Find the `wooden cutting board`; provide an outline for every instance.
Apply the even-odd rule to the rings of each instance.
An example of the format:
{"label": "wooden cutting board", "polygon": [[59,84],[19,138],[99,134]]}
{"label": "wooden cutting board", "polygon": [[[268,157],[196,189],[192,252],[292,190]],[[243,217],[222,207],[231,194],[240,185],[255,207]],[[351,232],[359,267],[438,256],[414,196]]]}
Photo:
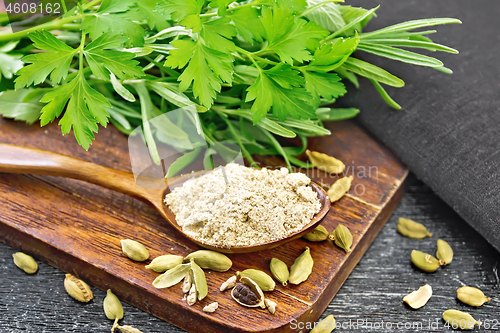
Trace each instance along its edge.
{"label": "wooden cutting board", "polygon": [[[335,156],[344,161],[347,167],[345,175],[355,175],[350,194],[333,204],[322,225],[331,231],[341,222],[353,232],[354,242],[351,253],[347,254],[330,241],[311,243],[301,239],[271,250],[250,254],[230,255],[234,265],[231,270],[224,273],[206,271],[209,293],[205,300],[188,307],[179,286],[161,290],[153,288],[151,283],[158,274],[145,269],[145,263],[135,263],[121,254],[120,239],[131,238],[143,243],[149,248],[152,258],[168,253],[185,255],[199,248],[173,229],[149,206],[124,195],[74,180],[43,176],[0,174],[0,240],[62,270],[76,275],[102,290],[112,289],[122,300],[191,332],[299,332],[297,323],[313,322],[320,316],[381,229],[403,195],[403,186],[408,170],[385,148],[352,122],[326,123],[333,135],[311,140],[309,148]],[[53,125],[43,128],[0,119],[0,142],[15,144],[47,150],[79,158],[117,169],[129,171],[130,167],[126,138],[113,127],[100,131],[90,151],[86,152],[77,145],[73,137],[62,137],[58,126]],[[254,268],[269,272],[269,260],[275,256],[290,265],[308,245],[315,262],[312,274],[307,281],[299,285],[277,286],[267,297],[277,302],[278,306],[274,316],[265,310],[244,308],[233,301],[229,292],[219,292],[220,285],[237,271]],[[338,177],[331,177],[315,169],[312,179],[323,184],[332,184]],[[265,157],[258,160],[263,165],[283,165],[282,161],[275,157]],[[204,313],[201,308],[215,301],[219,302],[219,309],[213,314]]]}

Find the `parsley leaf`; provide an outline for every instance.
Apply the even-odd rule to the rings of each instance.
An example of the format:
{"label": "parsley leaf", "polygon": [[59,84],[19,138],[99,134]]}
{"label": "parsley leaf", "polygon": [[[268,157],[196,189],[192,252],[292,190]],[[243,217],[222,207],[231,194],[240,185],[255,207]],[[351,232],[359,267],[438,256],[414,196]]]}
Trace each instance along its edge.
{"label": "parsley leaf", "polygon": [[320,96],[328,100],[335,99],[343,95],[347,92],[344,84],[340,82],[340,77],[333,73],[317,73],[304,71],[304,74],[306,82],[305,86],[308,92],[310,92],[313,98],[314,104],[317,107],[320,101]]}
{"label": "parsley leaf", "polygon": [[312,21],[308,22],[302,19],[294,17],[290,8],[275,4],[272,9],[268,7],[263,7],[262,12],[261,21],[265,31],[265,36],[269,43],[266,50],[273,50],[278,54],[281,60],[292,65],[294,60],[301,62],[313,59],[307,48],[310,42],[320,40],[328,35],[328,31],[322,28]]}
{"label": "parsley leaf", "polygon": [[247,89],[248,93],[246,98],[246,102],[254,100],[251,110],[253,114],[252,119],[255,124],[265,117],[272,106],[272,111],[274,116],[283,121],[289,116],[297,119],[306,118],[312,118],[316,117],[314,105],[310,104],[311,96],[304,88],[297,88],[304,82],[297,71],[293,70],[290,65],[284,64],[280,64],[268,70],[261,70],[254,84]]}
{"label": "parsley leaf", "polygon": [[17,73],[18,76],[15,81],[15,88],[18,89],[28,86],[32,83],[36,85],[44,81],[50,74],[50,78],[53,84],[61,82],[67,75],[72,60],[77,51],[60,41],[48,31],[43,30],[34,32],[28,35],[33,42],[35,47],[41,50],[49,52],[44,53],[34,54],[23,57],[23,61],[31,64],[20,69]]}
{"label": "parsley leaf", "polygon": [[234,52],[236,49],[235,45],[230,39],[236,35],[237,33],[234,25],[230,24],[230,18],[220,18],[203,23],[200,35],[203,39],[206,45],[213,49],[226,53],[230,52]]}
{"label": "parsley leaf", "polygon": [[345,40],[339,39],[324,44],[314,52],[314,59],[306,66],[307,70],[326,72],[336,69],[345,62],[356,48],[359,42],[359,37],[357,36]]}
{"label": "parsley leaf", "polygon": [[39,94],[33,94],[33,92],[38,90],[28,88],[30,89],[10,90],[4,91],[0,93],[0,103],[2,106],[0,113],[3,117],[10,118],[20,121],[24,121],[30,124],[36,123],[40,116],[40,111],[44,105],[38,102]]}
{"label": "parsley leaf", "polygon": [[91,69],[95,76],[108,80],[110,80],[109,70],[120,79],[126,79],[143,76],[144,74],[142,68],[138,66],[139,62],[133,59],[135,55],[132,53],[113,50],[108,50],[110,49],[120,47],[127,39],[126,37],[108,34],[104,34],[93,41],[84,48],[84,55]]}
{"label": "parsley leaf", "polygon": [[227,6],[234,1],[232,0],[211,0],[210,3],[210,7],[214,8],[218,8],[218,15],[222,16],[223,15],[226,13]]}
{"label": "parsley leaf", "polygon": [[255,8],[251,7],[244,7],[230,13],[227,13],[225,16],[231,19],[239,36],[249,43],[253,43],[254,40],[259,43],[263,41],[262,37],[264,34],[264,28],[261,23],[259,11]]}
{"label": "parsley leaf", "polygon": [[67,84],[55,89],[43,96],[41,103],[48,103],[41,111],[42,114],[40,118],[42,127],[60,116],[66,104],[68,104],[65,112],[59,123],[63,134],[68,134],[73,129],[76,138],[78,142],[84,149],[88,150],[94,138],[95,138],[93,133],[98,131],[98,123],[105,127],[108,122],[109,114],[107,110],[111,105],[104,96],[92,88],[88,83],[81,70],[76,77]]}
{"label": "parsley leaf", "polygon": [[161,5],[159,8],[165,12],[172,15],[172,19],[179,22],[179,24],[193,30],[193,32],[198,32],[201,28],[201,21],[200,16],[204,2],[203,0],[166,0],[166,3]]}
{"label": "parsley leaf", "polygon": [[83,20],[81,26],[82,28],[93,40],[108,32],[116,34],[121,34],[129,38],[125,44],[130,47],[144,46],[144,36],[145,32],[143,27],[141,25],[133,22],[139,18],[145,17],[136,9],[132,9],[123,13],[114,13],[110,14],[106,13],[98,13],[86,16]]}
{"label": "parsley leaf", "polygon": [[233,64],[233,60],[232,56],[208,47],[202,43],[200,38],[197,42],[189,40],[177,40],[171,43],[176,49],[170,50],[170,55],[167,59],[164,65],[174,68],[183,68],[189,61],[189,65],[184,70],[178,79],[181,83],[179,85],[179,91],[182,92],[188,89],[193,82],[193,92],[194,96],[199,98],[201,104],[210,109],[217,94],[221,89],[221,82],[232,83]]}
{"label": "parsley leaf", "polygon": [[[340,10],[340,7],[336,4],[332,2],[327,2],[320,7],[305,15],[308,19],[315,22],[325,29],[332,32],[337,30],[343,28],[346,24]],[[320,4],[324,2],[324,0],[307,0],[308,7],[312,7]]]}
{"label": "parsley leaf", "polygon": [[137,2],[137,5],[140,11],[146,16],[148,25],[151,30],[155,28],[159,31],[166,29],[171,26],[168,21],[169,15],[159,11],[160,6],[156,0],[142,0]]}
{"label": "parsley leaf", "polygon": [[0,47],[0,82],[2,76],[10,80],[18,70],[23,67],[23,62],[19,59],[21,59],[21,55],[11,54],[7,53],[11,51],[17,46],[18,42],[10,42]]}
{"label": "parsley leaf", "polygon": [[[102,14],[109,13],[113,13],[126,11],[136,3],[140,1],[136,0],[102,0],[101,4],[97,12]],[[145,0],[140,0],[143,1]]]}

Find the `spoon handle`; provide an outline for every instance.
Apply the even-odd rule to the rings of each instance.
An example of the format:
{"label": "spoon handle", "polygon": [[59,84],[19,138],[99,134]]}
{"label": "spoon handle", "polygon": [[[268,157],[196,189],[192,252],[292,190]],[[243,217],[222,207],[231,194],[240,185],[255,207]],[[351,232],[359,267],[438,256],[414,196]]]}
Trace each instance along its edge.
{"label": "spoon handle", "polygon": [[136,185],[134,177],[131,173],[120,171],[75,158],[47,151],[13,145],[0,143],[0,172],[8,173],[35,174],[77,179],[107,188],[147,202],[152,202],[155,198],[154,190],[147,190]]}

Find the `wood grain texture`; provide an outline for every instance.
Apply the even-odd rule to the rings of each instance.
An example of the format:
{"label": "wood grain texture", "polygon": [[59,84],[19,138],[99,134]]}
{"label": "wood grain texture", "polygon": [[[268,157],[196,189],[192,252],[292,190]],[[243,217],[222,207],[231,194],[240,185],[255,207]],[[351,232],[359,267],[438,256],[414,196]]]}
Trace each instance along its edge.
{"label": "wood grain texture", "polygon": [[[273,249],[245,255],[230,255],[235,265],[226,273],[207,272],[209,297],[191,307],[187,306],[178,287],[160,290],[153,288],[151,283],[158,274],[144,269],[144,263],[131,262],[121,254],[120,239],[131,238],[145,244],[150,250],[152,258],[167,253],[185,255],[199,248],[173,229],[149,206],[118,193],[77,181],[44,176],[29,176],[13,174],[0,174],[0,200],[2,204],[0,221],[0,238],[6,243],[67,272],[73,273],[103,290],[110,288],[124,301],[191,332],[223,332],[244,331],[291,332],[290,321],[311,322],[319,317],[382,227],[402,195],[401,184],[408,172],[389,152],[351,122],[328,124],[335,134],[320,141],[313,142],[310,148],[326,152],[346,161],[349,167],[345,174],[355,173],[357,168],[375,166],[377,171],[369,177],[361,174],[356,175],[351,195],[333,204],[330,212],[321,225],[332,231],[340,222],[348,227],[354,235],[353,251],[349,255],[329,242],[316,244],[298,240]],[[221,293],[218,289],[222,282],[239,270],[254,268],[269,271],[268,264],[272,257],[277,257],[290,265],[306,246],[310,247],[316,265],[308,281],[297,286],[279,287],[267,296],[279,303],[279,309],[274,316],[265,311],[242,309],[231,299],[229,293]],[[42,129],[2,120],[0,124],[0,141],[55,151],[128,172],[127,139],[113,128],[101,131],[98,140],[88,153],[80,149],[73,140],[62,140],[57,125]],[[313,179],[325,184],[332,184],[337,178],[316,171],[309,174]],[[213,315],[202,312],[203,306],[217,300],[221,306]],[[268,166],[281,165],[281,161],[275,157],[258,160]],[[363,145],[365,150],[353,148]],[[373,161],[366,154],[373,154]]]}

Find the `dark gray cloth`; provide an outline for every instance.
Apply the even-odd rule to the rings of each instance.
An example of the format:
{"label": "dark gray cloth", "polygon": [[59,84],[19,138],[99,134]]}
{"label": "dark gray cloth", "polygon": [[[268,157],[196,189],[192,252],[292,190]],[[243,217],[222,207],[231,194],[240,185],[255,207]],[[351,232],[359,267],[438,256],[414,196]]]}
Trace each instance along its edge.
{"label": "dark gray cloth", "polygon": [[405,81],[406,87],[399,89],[387,87],[387,91],[403,108],[399,111],[389,108],[377,95],[375,90],[367,80],[361,80],[360,91],[350,87],[348,95],[339,101],[340,105],[360,107],[361,113],[359,119],[363,125],[384,143],[409,166],[412,171],[426,183],[495,247],[500,251],[500,59],[500,3],[496,0],[469,1],[459,0],[424,1],[420,0],[404,1],[397,0],[369,1],[363,0],[348,3],[369,8],[382,4],[377,16],[364,30],[369,31],[406,20],[433,17],[455,17],[463,21],[462,25],[437,26],[438,33],[429,36],[436,42],[450,46],[461,51],[458,55],[428,52],[432,56],[436,56],[454,71],[453,75],[444,74],[433,69],[404,64],[359,52],[357,56],[388,70]]}

